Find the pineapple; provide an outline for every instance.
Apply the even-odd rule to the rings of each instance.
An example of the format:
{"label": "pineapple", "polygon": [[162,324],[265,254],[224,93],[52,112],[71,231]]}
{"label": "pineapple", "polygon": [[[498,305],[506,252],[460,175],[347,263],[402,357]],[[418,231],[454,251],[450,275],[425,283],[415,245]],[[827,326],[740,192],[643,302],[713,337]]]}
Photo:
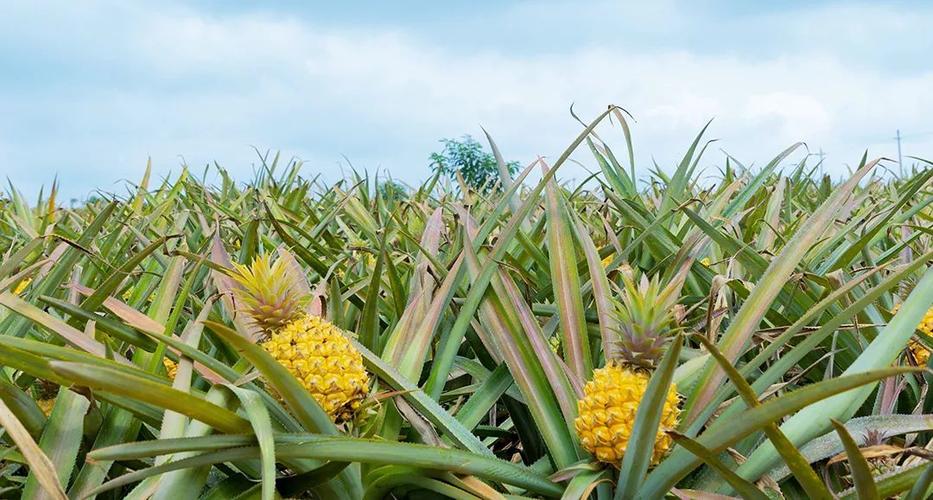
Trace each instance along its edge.
{"label": "pineapple", "polygon": [[165,368],[167,377],[171,380],[175,380],[174,379],[177,373],[177,364],[169,358],[163,358],[163,364]]}
{"label": "pineapple", "polygon": [[367,394],[369,382],[361,356],[339,328],[324,319],[305,314],[302,306],[309,300],[299,291],[283,260],[273,261],[267,256],[256,258],[250,267],[238,265],[236,280],[243,287],[237,293],[240,302],[256,324],[266,336],[260,345],[296,377],[334,421],[346,421],[353,417]]}
{"label": "pineapple", "polygon": [[338,421],[350,420],[356,412],[368,392],[368,377],[362,362],[362,356],[336,326],[318,317],[304,315],[291,322],[282,329],[272,334],[271,338],[263,343],[262,347],[299,379],[304,386],[331,417]]}
{"label": "pineapple", "polygon": [[[914,360],[918,366],[926,366],[930,357],[930,351],[921,343],[916,340],[911,339],[908,345],[908,349]],[[928,336],[933,336],[933,306],[927,312],[916,329]],[[900,303],[893,308],[892,313],[895,315],[900,308]]]}
{"label": "pineapple", "polygon": [[[616,466],[620,464],[634,425],[637,409],[647,387],[649,374],[613,362],[593,372],[593,377],[584,387],[584,398],[578,402],[578,411],[579,415],[575,421],[575,427],[580,437],[582,446],[599,460]],[[675,428],[678,422],[679,410],[678,406],[679,398],[676,389],[672,384],[666,399],[652,457],[652,463],[658,463],[672,446],[672,439],[664,432],[664,428]]]}
{"label": "pineapple", "polygon": [[46,380],[38,379],[35,384],[36,397],[35,398],[37,404],[46,417],[50,416],[54,406],[60,387]]}
{"label": "pineapple", "polygon": [[[683,272],[673,283],[661,290],[658,279],[649,281],[645,278],[636,286],[630,269],[626,267],[621,272],[625,288],[619,314],[622,335],[616,353],[607,353],[610,359],[604,367],[594,371],[592,379],[584,386],[584,396],[578,403],[578,415],[574,423],[583,448],[595,456],[599,461],[617,466],[621,463],[632,432],[638,407],[646,391],[652,368],[662,352],[663,346],[672,331],[673,309],[683,282]],[[679,396],[673,384],[669,389],[663,409],[661,421],[652,456],[652,463],[658,463],[672,446],[672,440],[663,429],[676,427],[679,415]]]}

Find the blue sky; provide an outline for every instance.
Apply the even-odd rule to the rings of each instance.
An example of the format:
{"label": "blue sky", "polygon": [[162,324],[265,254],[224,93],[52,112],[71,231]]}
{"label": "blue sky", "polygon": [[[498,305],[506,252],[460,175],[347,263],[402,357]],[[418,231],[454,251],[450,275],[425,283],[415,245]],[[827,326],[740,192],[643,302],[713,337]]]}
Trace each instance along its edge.
{"label": "blue sky", "polygon": [[[719,139],[703,163],[715,168],[727,152],[747,164],[763,164],[794,141],[805,141],[812,151],[825,150],[828,171],[842,175],[868,148],[870,155],[896,157],[895,129],[902,129],[904,154],[933,158],[933,30],[933,6],[927,3],[653,1],[649,2],[409,2],[251,2],[33,1],[4,2],[0,32],[0,173],[29,195],[59,176],[66,197],[84,198],[95,189],[125,192],[124,180],[138,180],[149,156],[158,175],[179,171],[182,161],[198,171],[214,160],[244,180],[250,178],[258,147],[303,159],[306,173],[337,179],[349,160],[358,168],[387,170],[395,177],[413,184],[428,176],[428,157],[441,137],[482,136],[481,126],[490,131],[507,157],[526,164],[538,155],[555,158],[580,129],[569,113],[570,104],[586,120],[614,103],[635,115],[634,140],[640,173],[655,163],[670,169],[705,122],[714,118],[708,137]],[[576,155],[581,165],[568,165],[562,178],[582,178],[593,161],[585,155]],[[621,147],[619,130],[607,125],[600,134]]]}

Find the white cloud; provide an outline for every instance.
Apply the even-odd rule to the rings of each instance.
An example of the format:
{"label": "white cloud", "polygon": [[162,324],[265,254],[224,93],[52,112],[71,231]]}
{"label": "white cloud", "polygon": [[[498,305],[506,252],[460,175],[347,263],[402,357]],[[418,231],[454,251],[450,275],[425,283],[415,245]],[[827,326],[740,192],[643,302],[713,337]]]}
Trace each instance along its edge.
{"label": "white cloud", "polygon": [[[540,153],[555,158],[580,129],[568,112],[571,102],[582,119],[590,119],[612,102],[635,114],[635,145],[642,167],[655,158],[664,168],[674,163],[708,118],[716,118],[708,138],[721,138],[720,146],[747,163],[763,163],[798,139],[825,150],[836,173],[871,146],[874,154],[894,155],[893,130],[924,131],[933,107],[933,70],[919,67],[909,72],[885,71],[876,66],[848,64],[844,56],[823,46],[755,59],[733,54],[680,47],[653,48],[594,42],[543,53],[487,48],[465,51],[439,40],[398,29],[369,30],[323,25],[301,18],[274,14],[215,14],[175,6],[154,12],[144,4],[104,3],[93,9],[73,13],[85,24],[75,26],[67,12],[39,24],[62,43],[27,36],[25,44],[41,63],[84,66],[89,72],[67,70],[60,81],[48,76],[35,77],[32,85],[1,80],[0,109],[15,119],[0,126],[0,169],[29,190],[58,173],[80,195],[95,187],[110,189],[115,178],[137,178],[149,154],[160,171],[178,170],[178,154],[197,167],[215,159],[246,178],[254,159],[249,146],[277,148],[305,159],[310,168],[335,175],[343,153],[359,167],[384,168],[412,183],[427,176],[426,158],[439,138],[480,133],[480,124],[488,128],[508,157],[527,162]],[[15,10],[9,38],[38,27],[33,9]],[[933,157],[933,136],[919,136],[904,152]],[[793,27],[789,46],[799,47],[806,34]],[[821,8],[812,18],[828,24],[833,19]],[[95,31],[87,26],[114,26],[112,31]],[[844,8],[842,20],[851,21],[852,8]],[[570,167],[564,177],[581,174],[580,168]],[[719,153],[710,153],[708,164],[721,161]],[[846,36],[858,41],[861,32],[849,30]],[[602,135],[617,138],[622,134],[606,129]]]}

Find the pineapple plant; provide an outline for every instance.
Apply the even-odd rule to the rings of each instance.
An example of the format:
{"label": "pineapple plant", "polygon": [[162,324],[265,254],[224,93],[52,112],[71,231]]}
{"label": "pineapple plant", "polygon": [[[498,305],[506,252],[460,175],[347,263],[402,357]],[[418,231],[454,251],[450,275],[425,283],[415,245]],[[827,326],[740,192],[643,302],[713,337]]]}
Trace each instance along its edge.
{"label": "pineapple plant", "polygon": [[[691,149],[675,172],[647,172],[649,183],[635,178],[595,135],[578,136],[597,157],[596,189],[577,189],[552,174],[566,159],[587,160],[568,149],[540,180],[502,177],[501,189],[475,193],[466,184],[433,182],[390,196],[357,175],[330,187],[271,157],[247,184],[219,169],[217,186],[185,171],[150,188],[144,178],[130,198],[107,196],[66,209],[40,194],[36,206],[14,192],[0,200],[0,284],[14,291],[24,268],[35,278],[23,294],[0,293],[0,448],[4,449],[3,487],[7,497],[90,498],[513,498],[664,498],[672,495],[793,498],[843,498],[850,485],[826,459],[846,453],[853,484],[875,484],[880,498],[926,498],[923,449],[931,446],[928,414],[929,378],[911,365],[924,356],[912,326],[929,334],[933,249],[929,167],[898,178],[810,178],[808,165],[791,166],[788,152],[764,175],[726,159],[718,186],[700,188],[701,148]],[[858,439],[870,428],[885,438],[883,447],[863,447],[868,468],[824,425],[832,417]],[[729,263],[729,276],[714,276],[704,260],[671,279],[670,265],[707,254]],[[879,305],[893,302],[910,321],[875,322]],[[186,371],[158,354],[169,349],[197,362]],[[257,248],[294,248],[292,255],[251,257]],[[600,262],[611,245],[618,264],[609,277]],[[305,274],[319,283],[310,302],[302,279]],[[645,394],[670,377],[674,383],[650,399]],[[877,455],[892,445],[906,446],[889,460]],[[391,256],[376,277],[372,256]],[[55,406],[55,418],[43,419],[30,398],[46,411]],[[773,447],[777,429],[787,438],[783,447]],[[705,333],[675,339],[681,328]],[[370,397],[376,374],[383,393]],[[57,391],[38,391],[44,379]],[[723,478],[723,464],[739,477]],[[226,249],[238,249],[235,267]],[[787,457],[795,448],[807,461]],[[306,411],[316,401],[325,412]]]}
{"label": "pineapple plant", "polygon": [[[633,430],[637,409],[645,393],[652,369],[663,352],[664,345],[674,330],[673,309],[678,300],[683,281],[683,274],[662,289],[658,276],[649,280],[645,275],[636,285],[631,268],[623,267],[621,274],[623,285],[622,299],[617,309],[620,338],[615,356],[608,360],[605,366],[594,371],[593,376],[584,386],[584,396],[578,403],[578,416],[574,423],[582,446],[601,462],[617,466],[621,463]],[[651,462],[658,463],[670,449],[673,442],[664,430],[676,428],[680,411],[676,385],[672,384],[668,391],[663,408],[661,422],[654,444]]]}
{"label": "pineapple plant", "polygon": [[305,313],[303,308],[308,299],[296,284],[296,278],[290,274],[284,259],[272,260],[271,255],[257,256],[249,266],[235,265],[234,279],[241,286],[235,292],[244,311],[263,333],[260,345],[277,361],[296,377],[333,420],[340,422],[352,419],[369,391],[368,376],[362,361],[362,357],[339,328],[322,318]]}

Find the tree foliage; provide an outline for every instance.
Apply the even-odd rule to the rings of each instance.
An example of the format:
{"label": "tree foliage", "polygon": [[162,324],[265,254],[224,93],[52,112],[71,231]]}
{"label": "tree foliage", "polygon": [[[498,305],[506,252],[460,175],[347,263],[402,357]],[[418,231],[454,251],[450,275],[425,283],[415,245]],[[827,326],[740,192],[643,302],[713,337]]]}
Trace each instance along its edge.
{"label": "tree foliage", "polygon": [[[439,141],[444,145],[442,151],[430,154],[430,159],[433,170],[456,181],[458,173],[468,186],[479,191],[487,191],[501,187],[497,160],[494,155],[484,149],[482,145],[469,135],[465,135],[459,140],[446,138]],[[518,162],[512,161],[504,165],[511,176],[517,172],[519,166]]]}

